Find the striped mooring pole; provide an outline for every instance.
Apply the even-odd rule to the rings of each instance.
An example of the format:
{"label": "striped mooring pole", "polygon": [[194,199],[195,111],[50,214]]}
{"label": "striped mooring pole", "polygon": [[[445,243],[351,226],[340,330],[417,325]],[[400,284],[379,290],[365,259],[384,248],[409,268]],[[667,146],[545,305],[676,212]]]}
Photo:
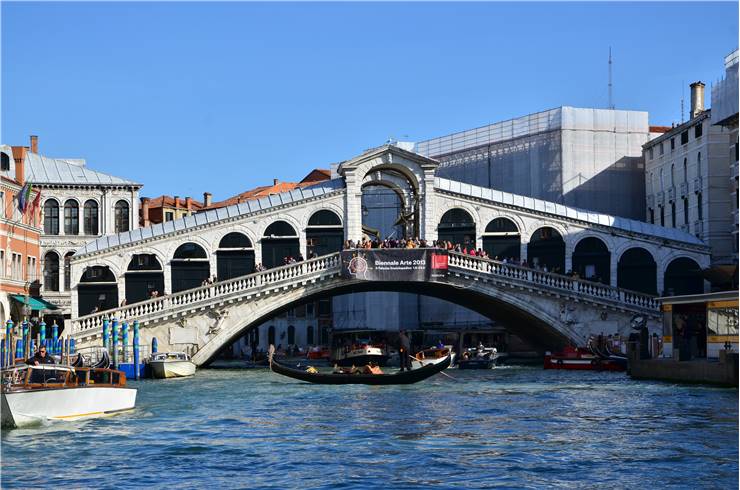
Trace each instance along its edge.
{"label": "striped mooring pole", "polygon": [[60,354],[60,352],[57,352],[59,333],[59,328],[55,321],[52,326],[52,353],[55,354]]}
{"label": "striped mooring pole", "polygon": [[118,369],[118,360],[119,334],[118,321],[115,317],[112,323],[113,333],[112,331],[113,344],[113,363],[114,369]]}
{"label": "striped mooring pole", "polygon": [[136,381],[140,379],[140,349],[139,344],[140,340],[139,335],[139,323],[136,319],[133,324],[133,357],[135,377]]}
{"label": "striped mooring pole", "polygon": [[128,364],[129,360],[129,355],[128,351],[129,341],[129,327],[128,322],[123,321],[122,328],[121,327],[122,333],[123,357],[123,362]]}
{"label": "striped mooring pole", "polygon": [[45,323],[42,319],[39,324],[40,342],[40,346],[46,346],[46,325]]}
{"label": "striped mooring pole", "polygon": [[103,336],[103,347],[108,351],[110,351],[110,345],[109,347],[110,338],[109,325],[109,321],[106,317],[105,319],[104,317],[102,326]]}

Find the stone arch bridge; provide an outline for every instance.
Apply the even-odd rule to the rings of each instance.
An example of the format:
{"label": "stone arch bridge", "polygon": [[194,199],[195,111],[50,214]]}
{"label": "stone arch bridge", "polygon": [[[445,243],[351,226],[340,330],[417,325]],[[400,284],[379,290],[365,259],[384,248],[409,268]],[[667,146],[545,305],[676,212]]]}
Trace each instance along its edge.
{"label": "stone arch bridge", "polygon": [[[558,204],[434,177],[438,162],[387,144],[339,164],[333,179],[315,185],[123,233],[101,237],[79,250],[70,260],[74,336],[85,344],[99,334],[104,316],[143,322],[142,338],[155,336],[166,345],[190,347],[199,362],[206,362],[228,340],[254,322],[306,298],[354,289],[407,290],[450,298],[484,313],[494,308],[523,324],[530,320],[551,342],[579,341],[590,332],[617,333],[634,313],[657,315],[656,294],[701,292],[706,288],[699,271],[709,265],[709,248],[694,236],[674,229],[572,208]],[[345,240],[357,240],[373,228],[365,223],[364,193],[379,182],[394,190],[399,200],[398,232],[431,241],[443,240],[461,244],[462,249],[486,249],[494,260],[481,260],[465,255],[451,254],[451,275],[445,283],[413,284],[355,284],[339,277],[337,252]],[[279,267],[283,256],[319,256],[288,267]],[[201,286],[205,278],[217,277],[214,285]],[[256,263],[268,266],[268,271],[255,272]]]}

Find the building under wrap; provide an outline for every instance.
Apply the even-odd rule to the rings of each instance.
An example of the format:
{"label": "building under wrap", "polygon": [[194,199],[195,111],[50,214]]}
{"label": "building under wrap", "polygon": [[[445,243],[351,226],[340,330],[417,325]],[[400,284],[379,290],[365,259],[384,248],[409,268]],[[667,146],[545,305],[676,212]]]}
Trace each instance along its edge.
{"label": "building under wrap", "polygon": [[642,155],[642,145],[651,139],[647,112],[618,110],[575,108],[565,106],[416,143],[415,152],[440,160],[437,176],[614,215],[643,220],[645,213],[644,161]]}

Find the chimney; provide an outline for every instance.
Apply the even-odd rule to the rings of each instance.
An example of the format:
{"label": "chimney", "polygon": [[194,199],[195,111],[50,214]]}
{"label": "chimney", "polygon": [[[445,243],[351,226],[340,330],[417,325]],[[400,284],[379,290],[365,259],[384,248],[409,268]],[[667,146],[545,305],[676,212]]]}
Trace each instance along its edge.
{"label": "chimney", "polygon": [[690,84],[691,92],[691,111],[690,115],[692,119],[704,111],[704,90],[705,84],[700,81]]}
{"label": "chimney", "polygon": [[142,208],[141,206],[142,212],[142,226],[145,227],[149,226],[150,222],[149,221],[149,214],[150,198],[146,197],[141,197]]}
{"label": "chimney", "polygon": [[185,198],[185,205],[188,212],[190,212],[192,208],[192,198],[188,196],[188,197]]}
{"label": "chimney", "polygon": [[274,180],[273,178],[273,186],[277,186],[279,182],[279,180],[275,178]]}
{"label": "chimney", "polygon": [[209,192],[204,192],[203,196],[204,200],[203,198],[204,207],[207,207],[211,205],[212,194]]}
{"label": "chimney", "polygon": [[30,151],[33,153],[38,154],[38,136],[36,135],[31,135],[30,138]]}
{"label": "chimney", "polygon": [[25,169],[24,165],[27,148],[23,147],[13,147],[13,156],[15,163],[15,179],[19,184],[24,185],[25,183]]}
{"label": "chimney", "polygon": [[179,196],[175,195],[174,198],[174,206],[176,210],[179,209]]}

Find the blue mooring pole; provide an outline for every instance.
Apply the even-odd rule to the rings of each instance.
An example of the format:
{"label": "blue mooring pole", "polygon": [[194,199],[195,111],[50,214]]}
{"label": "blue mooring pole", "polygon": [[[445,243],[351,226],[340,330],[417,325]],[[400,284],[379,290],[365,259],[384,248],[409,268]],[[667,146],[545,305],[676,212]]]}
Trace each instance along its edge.
{"label": "blue mooring pole", "polygon": [[118,320],[114,318],[113,323],[113,330],[112,334],[113,340],[113,363],[114,369],[118,369],[118,353],[119,335]]}
{"label": "blue mooring pole", "polygon": [[123,362],[128,364],[129,360],[128,348],[129,344],[129,326],[127,322],[123,322],[121,330],[122,330],[122,334],[123,356]]}
{"label": "blue mooring pole", "polygon": [[13,328],[13,323],[11,319],[6,320],[6,329],[5,333],[6,345],[6,354],[7,358],[5,360],[5,365],[9,367],[12,363],[12,358],[11,360],[12,353],[11,336]]}
{"label": "blue mooring pole", "polygon": [[109,344],[110,340],[109,335],[110,335],[109,330],[109,321],[107,318],[103,319],[103,324],[102,328],[103,332],[103,347],[108,351],[110,351]]}
{"label": "blue mooring pole", "polygon": [[22,322],[22,329],[23,339],[22,337],[23,345],[22,343],[23,352],[22,356],[25,356],[27,351],[27,347],[31,347],[27,345],[28,340],[28,336],[29,326],[27,319]]}
{"label": "blue mooring pole", "polygon": [[140,379],[140,350],[139,344],[140,340],[139,335],[139,323],[136,319],[133,324],[133,351],[135,375],[135,379],[138,380]]}
{"label": "blue mooring pole", "polygon": [[76,350],[75,347],[75,339],[70,339],[69,343],[70,349],[70,354],[74,354]]}
{"label": "blue mooring pole", "polygon": [[23,342],[21,339],[17,339],[16,343],[16,347],[15,358],[18,359],[23,358]]}
{"label": "blue mooring pole", "polygon": [[156,337],[152,338],[152,343],[151,352],[152,354],[157,353],[158,349],[158,342],[156,338],[154,338]]}
{"label": "blue mooring pole", "polygon": [[40,336],[40,346],[46,346],[46,325],[45,323],[42,319],[39,324]]}
{"label": "blue mooring pole", "polygon": [[5,337],[0,342],[0,366],[5,367],[6,365],[6,346],[7,342]]}
{"label": "blue mooring pole", "polygon": [[35,352],[35,341],[36,340],[32,339],[30,341],[30,350],[31,354],[34,354]]}
{"label": "blue mooring pole", "polygon": [[52,353],[54,354],[58,354],[58,352],[56,352],[59,332],[58,331],[58,326],[55,321],[52,326]]}

